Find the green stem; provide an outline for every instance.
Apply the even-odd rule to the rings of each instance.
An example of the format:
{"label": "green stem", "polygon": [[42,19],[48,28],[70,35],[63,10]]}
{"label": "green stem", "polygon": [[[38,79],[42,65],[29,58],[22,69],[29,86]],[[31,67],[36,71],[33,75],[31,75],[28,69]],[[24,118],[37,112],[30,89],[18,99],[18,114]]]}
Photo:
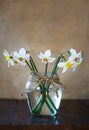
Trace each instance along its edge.
{"label": "green stem", "polygon": [[47,100],[45,100],[45,102],[51,113],[54,113],[54,111],[49,104]]}
{"label": "green stem", "polygon": [[25,61],[28,66],[32,72],[32,67],[30,65],[27,60]]}
{"label": "green stem", "polygon": [[67,51],[69,55],[70,57],[71,55],[70,51]]}
{"label": "green stem", "polygon": [[47,74],[48,63],[46,63],[45,68],[45,77]]}
{"label": "green stem", "polygon": [[62,54],[61,56],[64,60],[66,63],[67,60]]}
{"label": "green stem", "polygon": [[48,93],[47,95],[46,92],[43,92],[39,99],[37,103],[32,110],[32,113],[35,114],[40,114],[43,104],[46,103],[47,106],[51,113],[55,113],[53,112],[58,110],[57,109],[50,97]]}
{"label": "green stem", "polygon": [[44,103],[44,97],[38,109],[37,114],[40,114],[41,111]]}
{"label": "green stem", "polygon": [[59,68],[57,67],[55,71],[56,74]]}
{"label": "green stem", "polygon": [[61,56],[59,56],[56,61],[51,73],[51,74],[53,77],[56,71],[57,66],[61,58]]}
{"label": "green stem", "polygon": [[30,55],[32,65],[33,65],[35,72],[38,72],[37,68],[31,56]]}
{"label": "green stem", "polygon": [[57,112],[57,109],[50,97],[48,93],[47,96],[47,97],[51,104],[54,108]]}
{"label": "green stem", "polygon": [[40,109],[40,104],[41,104],[43,100],[43,96],[41,95],[38,101],[34,107],[33,106],[32,113],[36,114],[34,113],[39,114],[38,110]]}
{"label": "green stem", "polygon": [[32,60],[30,58],[30,63],[32,68],[33,69],[31,70],[35,72],[35,68],[34,68]]}
{"label": "green stem", "polygon": [[42,92],[44,88],[44,85],[46,84],[43,83],[38,86],[40,86],[41,94],[42,94],[39,98],[36,104],[32,110],[32,113],[36,114],[40,114],[40,112],[44,103],[44,98]]}

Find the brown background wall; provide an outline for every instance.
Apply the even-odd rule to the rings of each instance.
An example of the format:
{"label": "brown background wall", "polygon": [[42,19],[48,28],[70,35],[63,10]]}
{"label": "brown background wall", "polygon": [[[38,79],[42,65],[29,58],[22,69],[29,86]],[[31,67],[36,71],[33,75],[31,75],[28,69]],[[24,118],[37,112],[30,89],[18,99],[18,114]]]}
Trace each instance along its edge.
{"label": "brown background wall", "polygon": [[41,51],[45,51],[47,49],[51,49],[54,57],[58,55],[60,51],[66,50],[71,48],[75,48],[78,51],[83,51],[84,57],[84,61],[80,68],[77,71],[73,72],[68,71],[67,73],[63,74],[61,74],[61,70],[59,73],[61,80],[66,87],[66,88],[63,92],[63,98],[89,98],[89,0],[0,0],[0,60],[1,58],[0,65],[0,98],[16,98],[21,99],[20,92],[24,87],[29,74],[28,68],[23,66],[18,66],[8,69],[7,64],[2,54],[4,49],[8,50],[10,52],[15,50],[19,50],[21,47],[25,47],[26,49],[30,50],[36,61],[37,65],[40,69],[42,72],[43,64],[41,68],[40,60],[37,58],[37,54]]}

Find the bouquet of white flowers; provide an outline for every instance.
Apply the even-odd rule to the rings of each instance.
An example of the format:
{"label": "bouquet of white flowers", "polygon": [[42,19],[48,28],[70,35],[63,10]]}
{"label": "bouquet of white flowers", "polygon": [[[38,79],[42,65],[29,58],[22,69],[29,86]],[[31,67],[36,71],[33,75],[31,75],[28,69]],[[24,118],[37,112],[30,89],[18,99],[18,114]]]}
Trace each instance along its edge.
{"label": "bouquet of white flowers", "polygon": [[[83,59],[82,56],[81,52],[77,53],[76,50],[72,49],[68,50],[70,51],[65,51],[59,54],[58,58],[57,59],[52,57],[51,56],[51,52],[50,50],[46,50],[44,53],[40,52],[40,54],[38,56],[46,66],[45,69],[45,74],[47,73],[48,63],[52,63],[55,59],[56,61],[52,71],[52,75],[55,74],[58,69],[59,68],[63,68],[62,74],[63,73],[67,71],[67,69],[71,69],[69,68],[73,69],[73,72],[77,67],[78,65],[79,67]],[[31,71],[36,72],[38,72],[37,68],[29,51],[27,51],[23,48],[21,48],[18,53],[17,51],[14,52],[9,54],[5,49],[3,53],[3,54],[8,62],[8,67],[16,65],[16,64],[25,65],[27,64]],[[64,53],[68,53],[69,56],[67,60],[66,57],[63,56]]]}
{"label": "bouquet of white flowers", "polygon": [[[48,115],[48,112],[44,113],[44,109],[47,107],[49,112],[50,112],[50,115],[54,115],[56,114],[58,110],[62,93],[62,90],[58,88],[63,85],[62,84],[59,80],[57,73],[60,67],[62,69],[62,73],[66,72],[68,69],[72,69],[73,72],[81,63],[82,63],[83,59],[81,51],[78,54],[75,49],[71,49],[67,51],[64,51],[59,54],[57,58],[51,57],[51,55],[52,55],[50,50],[46,50],[43,54],[41,51],[39,55],[38,53],[38,57],[41,59],[45,66],[44,71],[45,69],[44,74],[41,74],[38,69],[34,61],[32,56],[29,51],[28,51],[23,48],[22,48],[18,51],[20,52],[15,51],[12,53],[10,53],[5,50],[4,50],[3,54],[8,62],[8,67],[13,66],[18,64],[21,65],[26,65],[29,67],[31,74],[31,76],[35,77],[35,84],[33,85],[32,86],[31,81],[32,79],[32,83],[34,79],[30,77],[30,81],[29,79],[27,86],[26,84],[26,89],[22,92],[24,92],[27,94],[28,104],[30,108],[32,114],[39,115],[41,112],[43,116],[44,115]],[[50,63],[55,62],[53,67],[50,73],[48,73],[48,67],[49,63]],[[53,94],[50,94],[50,88],[51,90],[53,89],[55,94],[57,95],[53,96]],[[35,96],[33,96],[33,94],[34,91],[38,92],[36,93],[40,93],[40,95],[38,94]],[[32,97],[35,101],[32,102],[30,101]],[[56,104],[54,101],[56,99]],[[59,100],[59,105],[58,103],[57,103]],[[44,104],[46,104],[46,107],[45,106]]]}

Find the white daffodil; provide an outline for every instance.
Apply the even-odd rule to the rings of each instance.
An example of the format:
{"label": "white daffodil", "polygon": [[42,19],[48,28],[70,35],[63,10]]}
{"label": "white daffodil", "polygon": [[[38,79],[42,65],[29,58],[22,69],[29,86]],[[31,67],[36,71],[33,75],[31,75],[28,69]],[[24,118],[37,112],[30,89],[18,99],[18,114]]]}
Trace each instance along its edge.
{"label": "white daffodil", "polygon": [[68,60],[70,61],[72,65],[73,71],[78,67],[76,66],[80,66],[81,62],[82,64],[83,58],[81,52],[81,50],[78,54],[76,51],[77,50],[71,49],[70,50],[71,55]]}
{"label": "white daffodil", "polygon": [[24,61],[29,61],[30,57],[30,54],[28,53],[27,52],[24,48],[22,48],[19,50],[19,54],[16,50],[14,53],[14,55],[17,59],[18,57],[18,62],[22,65],[26,65],[26,62]]}
{"label": "white daffodil", "polygon": [[72,66],[71,62],[67,61],[65,62],[59,62],[58,65],[59,68],[63,68],[63,69],[62,73],[66,72],[68,68],[69,70]]}
{"label": "white daffodil", "polygon": [[6,60],[6,61],[10,60],[10,56],[11,57],[9,53],[5,50],[4,49],[3,55],[5,56]]}
{"label": "white daffodil", "polygon": [[49,63],[47,62],[51,63],[56,59],[52,57],[51,56],[51,51],[49,50],[47,50],[43,53],[39,52],[41,53],[38,55],[41,60],[42,58],[42,62],[47,63]]}
{"label": "white daffodil", "polygon": [[11,55],[13,54],[9,54],[6,50],[4,50],[3,55],[5,56],[6,60],[7,62],[8,60],[8,67],[10,67],[10,65],[13,66],[16,64],[17,64],[17,60]]}

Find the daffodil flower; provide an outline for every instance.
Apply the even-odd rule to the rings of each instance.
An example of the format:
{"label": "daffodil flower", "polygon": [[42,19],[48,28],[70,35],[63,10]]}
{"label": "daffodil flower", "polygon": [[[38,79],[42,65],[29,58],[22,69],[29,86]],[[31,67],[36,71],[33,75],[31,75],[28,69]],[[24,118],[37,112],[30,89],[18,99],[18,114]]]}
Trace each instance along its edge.
{"label": "daffodil flower", "polygon": [[14,53],[14,55],[17,59],[18,58],[20,64],[22,65],[26,65],[26,62],[24,61],[29,61],[30,57],[30,54],[28,53],[27,52],[24,48],[22,48],[19,50],[19,54],[16,50]]}
{"label": "daffodil flower", "polygon": [[42,59],[43,64],[44,63],[49,63],[47,62],[51,63],[56,59],[52,57],[51,56],[51,51],[49,50],[47,50],[43,53],[39,52],[41,53],[38,55],[40,59]]}
{"label": "daffodil flower", "polygon": [[67,61],[65,62],[59,62],[58,65],[59,68],[63,68],[63,69],[62,73],[66,72],[68,68],[69,69],[73,67],[72,66],[71,62]]}
{"label": "daffodil flower", "polygon": [[82,64],[83,58],[81,52],[81,50],[78,54],[76,51],[77,50],[71,49],[70,50],[71,56],[69,57],[69,61],[70,61],[72,65],[73,71],[79,66],[80,66],[81,62]]}
{"label": "daffodil flower", "polygon": [[67,69],[72,68],[74,72],[74,70],[79,66],[80,66],[80,65],[83,60],[81,52],[81,50],[78,54],[75,49],[70,49],[69,53],[70,51],[70,56],[66,62],[62,62],[58,63],[58,67],[61,68],[63,68],[62,74],[63,73],[67,71]]}
{"label": "daffodil flower", "polygon": [[6,60],[6,61],[10,60],[11,57],[9,53],[5,50],[4,49],[3,55],[5,56]]}
{"label": "daffodil flower", "polygon": [[8,54],[10,53],[8,52],[5,50],[4,49],[3,55],[5,56],[6,60],[7,62],[8,60],[8,67],[10,67],[10,65],[13,66],[18,63],[17,62],[17,61],[15,57],[14,58],[12,54]]}

